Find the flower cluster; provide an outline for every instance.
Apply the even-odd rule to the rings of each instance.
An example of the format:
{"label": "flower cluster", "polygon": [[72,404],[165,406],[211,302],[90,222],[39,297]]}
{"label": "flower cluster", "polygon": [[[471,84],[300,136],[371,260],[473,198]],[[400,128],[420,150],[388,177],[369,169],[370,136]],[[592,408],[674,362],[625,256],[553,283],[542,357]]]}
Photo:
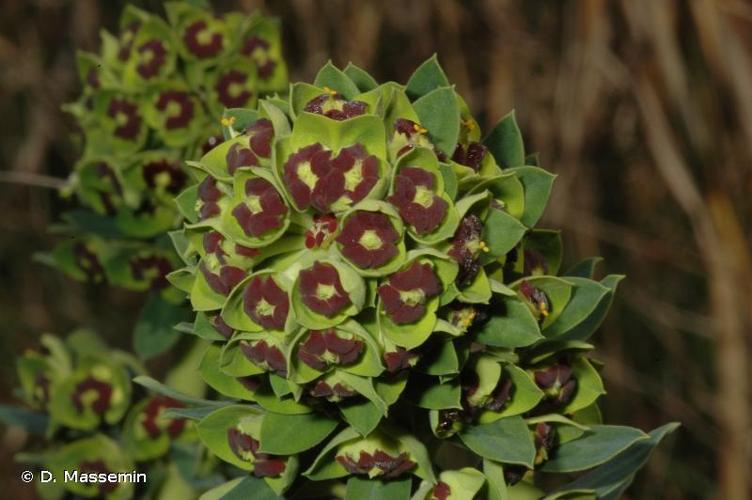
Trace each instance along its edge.
{"label": "flower cluster", "polygon": [[[538,167],[536,156],[527,154],[513,114],[507,115],[485,136],[433,57],[421,66],[404,86],[391,82],[380,85],[354,64],[341,71],[330,63],[321,69],[313,84],[295,83],[287,99],[267,99],[240,114],[247,128],[192,163],[202,180],[178,196],[186,227],[173,238],[186,266],[167,278],[188,296],[197,316],[189,332],[210,342],[199,369],[207,384],[231,400],[197,417],[199,436],[216,456],[252,474],[249,479],[221,487],[251,497],[267,485],[277,493],[304,492],[313,482],[347,479],[347,498],[370,496],[384,488],[405,499],[506,498],[524,490],[538,499],[533,472],[576,472],[597,467],[648,436],[638,430],[602,424],[597,402],[604,389],[587,342],[605,316],[620,276],[595,280],[590,260],[561,275],[562,250],[559,232],[534,228],[544,209],[555,176]],[[586,452],[604,439],[619,441],[618,450]]]}
{"label": "flower cluster", "polygon": [[226,108],[253,107],[260,96],[287,89],[287,69],[282,59],[279,26],[275,19],[253,14],[230,13],[218,16],[189,2],[166,2],[167,21],[129,5],[123,12],[118,35],[103,32],[100,54],[79,53],[77,61],[83,89],[80,99],[67,107],[77,120],[83,135],[83,153],[70,179],[68,192],[75,194],[82,208],[63,215],[70,235],[52,254],[54,264],[77,279],[113,284],[138,291],[154,290],[168,297],[172,295],[164,276],[179,264],[165,233],[178,225],[179,216],[175,207],[175,197],[196,180],[183,164],[186,158],[198,158],[224,140],[233,124],[225,120],[224,135],[220,122]]}
{"label": "flower cluster", "polygon": [[[197,446],[195,427],[186,419],[167,415],[165,411],[183,408],[183,403],[165,395],[145,395],[131,384],[131,377],[143,373],[137,360],[124,352],[109,349],[91,332],[82,330],[73,333],[64,341],[48,334],[42,337],[40,349],[28,352],[19,358],[17,368],[25,407],[3,412],[3,416],[16,415],[11,423],[23,425],[46,448],[41,451],[27,452],[25,457],[61,478],[65,469],[99,473],[145,471],[149,474],[164,466],[162,462],[172,454],[171,448],[179,446],[194,450]],[[126,482],[77,483],[60,481],[60,495],[65,490],[72,494],[85,497],[130,498],[134,495],[134,484]],[[162,484],[154,474],[154,489]]]}

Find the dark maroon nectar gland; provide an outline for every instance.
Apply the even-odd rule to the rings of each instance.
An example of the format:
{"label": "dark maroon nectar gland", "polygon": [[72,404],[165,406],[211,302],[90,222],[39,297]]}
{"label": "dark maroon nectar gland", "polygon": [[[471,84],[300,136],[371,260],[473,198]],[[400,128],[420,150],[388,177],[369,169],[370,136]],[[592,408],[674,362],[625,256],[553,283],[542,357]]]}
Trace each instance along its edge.
{"label": "dark maroon nectar gland", "polygon": [[137,138],[141,129],[142,120],[138,111],[138,106],[134,103],[124,98],[111,98],[107,112],[108,116],[114,121],[115,125],[114,134],[119,138],[125,140],[133,140]]}
{"label": "dark maroon nectar gland", "polygon": [[325,116],[332,119],[340,121],[365,114],[368,109],[368,105],[364,102],[355,100],[351,101],[347,100],[335,91],[325,86],[324,89],[325,93],[314,98],[305,105],[304,111]]}
{"label": "dark maroon nectar gland", "polygon": [[254,62],[258,69],[258,76],[263,80],[269,79],[277,66],[277,62],[273,60],[269,51],[270,47],[270,43],[261,36],[253,35],[245,39],[241,51],[242,55],[249,56]]}
{"label": "dark maroon nectar gland", "polygon": [[277,229],[283,226],[285,214],[289,211],[281,196],[273,185],[267,180],[260,178],[254,178],[246,181],[245,186],[246,197],[244,201],[233,208],[232,213],[238,224],[242,228],[246,235],[258,238],[269,232]]}
{"label": "dark maroon nectar gland", "polygon": [[245,73],[239,70],[231,70],[221,74],[214,88],[220,103],[227,108],[234,108],[241,107],[247,104],[253,96],[253,92],[248,83],[249,76]]}
{"label": "dark maroon nectar gland", "polygon": [[396,244],[400,238],[400,234],[395,230],[388,216],[378,212],[357,211],[345,220],[343,227],[336,240],[341,246],[342,255],[361,269],[371,269],[383,266],[398,254]]}
{"label": "dark maroon nectar gland", "polygon": [[189,93],[184,91],[171,90],[160,93],[156,103],[156,108],[165,115],[164,127],[168,130],[172,130],[186,128],[195,116],[194,104]]}
{"label": "dark maroon nectar gland", "polygon": [[205,20],[199,20],[186,27],[183,37],[183,41],[189,52],[199,59],[205,59],[212,58],[218,55],[223,48],[223,34],[212,31]]}
{"label": "dark maroon nectar gland", "polygon": [[426,305],[427,301],[441,293],[441,283],[429,264],[415,261],[406,269],[390,276],[388,280],[378,288],[378,294],[382,301],[385,312],[394,323],[399,324],[414,323],[423,317],[426,311]]}
{"label": "dark maroon nectar gland", "polygon": [[329,317],[335,316],[351,303],[349,296],[342,286],[339,275],[335,267],[330,264],[322,263],[317,261],[312,267],[300,272],[300,289],[303,302],[308,308],[317,313]]}
{"label": "dark maroon nectar gland", "polygon": [[436,230],[445,218],[448,208],[448,203],[434,192],[436,182],[433,174],[418,167],[405,167],[400,169],[395,177],[394,194],[387,199],[397,208],[402,219],[413,227],[419,235],[428,234]]}
{"label": "dark maroon nectar gland", "polygon": [[140,76],[146,80],[150,80],[158,75],[161,69],[165,65],[166,59],[167,51],[164,45],[161,41],[154,39],[140,45],[137,49],[139,63],[136,68]]}

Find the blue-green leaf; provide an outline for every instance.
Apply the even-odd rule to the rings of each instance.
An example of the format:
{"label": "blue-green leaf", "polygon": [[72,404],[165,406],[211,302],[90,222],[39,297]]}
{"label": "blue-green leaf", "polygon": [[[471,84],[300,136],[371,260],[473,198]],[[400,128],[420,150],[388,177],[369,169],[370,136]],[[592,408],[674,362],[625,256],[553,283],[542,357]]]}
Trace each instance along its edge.
{"label": "blue-green leaf", "polygon": [[449,80],[440,65],[435,54],[419,66],[414,72],[408,81],[405,90],[409,98],[414,101],[434,90],[440,87],[444,87],[449,86]]}
{"label": "blue-green leaf", "polygon": [[454,89],[450,87],[440,87],[424,95],[414,102],[413,106],[419,118],[420,122],[428,131],[433,143],[442,151],[448,154],[453,152],[457,143],[460,127],[460,111]]}
{"label": "blue-green leaf", "polygon": [[407,500],[410,498],[411,482],[410,478],[386,482],[375,479],[368,479],[356,477],[352,477],[348,480],[345,500]]}
{"label": "blue-green leaf", "polygon": [[368,73],[363,69],[350,62],[343,71],[358,88],[362,93],[370,91],[378,87],[378,82]]}
{"label": "blue-green leaf", "polygon": [[489,150],[499,165],[504,168],[522,166],[525,164],[525,159],[524,144],[521,132],[516,121],[515,112],[511,111],[500,120],[483,141],[483,143]]}
{"label": "blue-green leaf", "polygon": [[546,498],[553,498],[563,492],[576,490],[589,489],[594,490],[600,500],[615,500],[631,483],[639,469],[646,463],[653,451],[666,436],[676,430],[680,424],[676,423],[669,423],[650,432],[648,439],[638,441],[606,463],[561,488],[551,496]]}
{"label": "blue-green leaf", "polygon": [[326,86],[338,92],[347,99],[352,99],[361,93],[356,85],[348,76],[329,61],[319,71],[314,81],[315,87],[322,87]]}
{"label": "blue-green leaf", "polygon": [[488,424],[468,426],[459,434],[461,439],[466,446],[479,455],[485,458],[503,463],[524,465],[529,468],[533,468],[536,450],[531,436],[523,417],[515,416],[498,420]]}
{"label": "blue-green leaf", "polygon": [[624,426],[594,425],[581,437],[562,444],[557,448],[554,457],[543,465],[544,472],[572,472],[584,470],[603,464],[638,441],[648,439],[648,435],[638,429]]}
{"label": "blue-green leaf", "polygon": [[536,167],[522,166],[509,169],[508,172],[515,172],[522,183],[525,191],[525,210],[520,220],[528,227],[533,227],[540,218],[543,213],[549,198],[554,180],[556,176],[547,171]]}
{"label": "blue-green leaf", "polygon": [[143,359],[148,359],[164,352],[174,345],[181,336],[179,332],[175,329],[175,325],[188,317],[187,310],[181,305],[170,304],[158,295],[152,295],[143,309],[135,326],[133,339],[135,352]]}
{"label": "blue-green leaf", "polygon": [[285,415],[268,412],[262,422],[260,440],[260,452],[278,455],[292,455],[312,448],[328,436],[337,426],[337,421],[316,413],[296,415]]}

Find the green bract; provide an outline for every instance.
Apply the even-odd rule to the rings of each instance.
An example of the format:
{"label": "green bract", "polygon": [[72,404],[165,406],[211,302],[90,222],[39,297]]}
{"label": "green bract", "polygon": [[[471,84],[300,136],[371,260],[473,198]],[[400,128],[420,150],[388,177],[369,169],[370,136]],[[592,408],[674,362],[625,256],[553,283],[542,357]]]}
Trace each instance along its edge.
{"label": "green bract", "polygon": [[[25,428],[31,436],[31,442],[42,446],[31,447],[17,458],[52,472],[57,482],[36,482],[42,498],[63,498],[66,493],[86,497],[116,499],[149,496],[166,499],[200,489],[203,478],[198,457],[200,450],[194,425],[178,413],[185,410],[185,396],[172,392],[151,395],[145,394],[130,382],[135,375],[143,376],[144,369],[134,357],[124,352],[110,349],[91,332],[80,329],[62,340],[51,335],[43,335],[39,350],[27,352],[19,358],[17,368],[24,407],[0,406],[0,420]],[[146,474],[149,480],[102,481],[98,480],[63,481],[65,471],[77,471],[81,474],[137,473]],[[186,367],[179,364],[168,378],[169,384],[201,394],[204,384],[186,374]],[[173,464],[181,461],[191,466],[179,471]],[[193,371],[196,359],[188,356],[189,371]],[[192,462],[186,458],[192,455],[197,456]],[[187,398],[192,403],[202,400]]]}
{"label": "green bract", "polygon": [[[187,294],[198,316],[183,330],[210,341],[199,370],[207,383],[234,404],[217,409],[198,410],[199,435],[217,457],[252,474],[209,492],[206,498],[267,497],[312,489],[327,498],[495,499],[543,497],[536,486],[538,473],[558,473],[624,465],[638,447],[659,442],[638,430],[602,425],[597,400],[605,391],[587,342],[608,310],[620,275],[597,281],[590,273],[558,274],[563,256],[559,232],[534,228],[548,199],[554,175],[526,162],[523,140],[512,113],[483,138],[478,124],[433,57],[419,68],[406,84],[377,84],[367,73],[351,64],[343,71],[328,63],[312,83],[292,84],[289,99],[262,99],[254,109],[227,111],[243,128],[229,130],[230,139],[190,164],[202,181],[177,196],[186,226],[172,237],[186,266],[167,277]],[[593,497],[600,487],[594,480],[577,489],[579,497]],[[621,485],[628,484],[636,467],[625,467]],[[567,495],[564,484],[555,495]]]}
{"label": "green bract", "polygon": [[68,192],[76,196],[82,207],[64,214],[64,230],[70,236],[54,250],[51,261],[76,279],[110,283],[137,291],[155,290],[174,302],[178,297],[163,277],[180,263],[164,233],[177,226],[180,220],[174,197],[197,180],[184,165],[184,159],[196,159],[226,138],[222,135],[237,123],[223,114],[227,108],[255,107],[259,96],[287,90],[287,69],[282,58],[279,22],[263,15],[232,13],[216,16],[197,2],[166,2],[167,20],[128,5],[122,13],[118,35],[103,32],[100,54],[78,53],[78,68],[83,88],[81,97],[66,108],[76,118],[83,135],[83,153],[71,177]]}

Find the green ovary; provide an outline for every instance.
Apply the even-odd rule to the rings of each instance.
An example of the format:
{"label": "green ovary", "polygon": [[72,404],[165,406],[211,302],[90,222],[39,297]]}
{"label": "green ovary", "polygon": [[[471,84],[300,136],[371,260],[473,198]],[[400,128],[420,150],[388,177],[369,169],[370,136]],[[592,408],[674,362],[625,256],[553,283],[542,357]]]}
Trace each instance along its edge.
{"label": "green ovary", "polygon": [[271,316],[274,314],[275,306],[267,302],[263,297],[258,303],[255,309],[257,315],[265,317]]}
{"label": "green ovary", "polygon": [[311,167],[310,162],[303,162],[298,166],[297,171],[298,178],[312,191],[319,179],[317,175],[312,171]]}
{"label": "green ovary", "polygon": [[167,172],[160,172],[155,178],[155,183],[157,186],[164,187],[168,186],[171,182],[171,177],[169,173]]}
{"label": "green ovary", "polygon": [[318,284],[316,290],[316,295],[319,300],[327,300],[331,298],[337,294],[336,290],[334,286],[326,284]]}
{"label": "green ovary", "polygon": [[380,248],[383,244],[382,240],[374,230],[366,230],[363,234],[358,241],[360,245],[368,250],[376,250]]}
{"label": "green ovary", "polygon": [[233,97],[237,97],[244,91],[243,84],[235,82],[234,82],[229,85],[229,86],[227,90],[228,94]]}
{"label": "green ovary", "polygon": [[400,295],[400,300],[404,303],[410,306],[414,306],[422,303],[425,299],[425,293],[420,289],[414,289],[407,291],[399,291]]}
{"label": "green ovary", "polygon": [[213,34],[210,30],[206,29],[202,29],[197,35],[196,38],[199,44],[204,45],[211,43],[212,36]]}
{"label": "green ovary", "polygon": [[246,198],[246,204],[250,211],[254,214],[260,213],[264,210],[261,205],[259,196],[250,196]]}
{"label": "green ovary", "polygon": [[416,189],[416,193],[413,201],[418,204],[426,208],[430,207],[433,203],[434,194],[433,191],[423,186],[418,186]]}
{"label": "green ovary", "polygon": [[363,180],[362,169],[362,160],[357,160],[351,169],[344,173],[345,181],[345,190],[354,191],[357,187]]}
{"label": "green ovary", "polygon": [[166,116],[175,117],[181,115],[182,107],[179,102],[171,101],[167,105],[165,112]]}
{"label": "green ovary", "polygon": [[121,126],[125,125],[128,121],[129,120],[129,116],[125,113],[120,112],[122,113],[118,113],[115,117],[114,120],[117,126]]}

